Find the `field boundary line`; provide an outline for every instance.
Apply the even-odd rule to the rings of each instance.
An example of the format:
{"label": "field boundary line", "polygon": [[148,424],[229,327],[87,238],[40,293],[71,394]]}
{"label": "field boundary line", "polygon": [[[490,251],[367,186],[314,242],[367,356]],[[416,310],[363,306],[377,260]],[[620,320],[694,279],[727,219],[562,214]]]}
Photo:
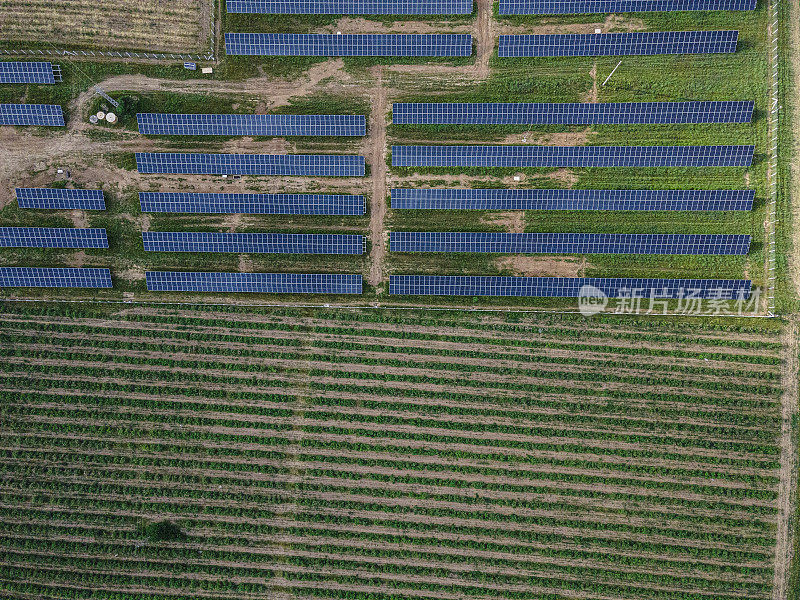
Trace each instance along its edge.
{"label": "field boundary line", "polygon": [[789,581],[793,558],[793,533],[797,486],[797,470],[798,464],[793,422],[797,416],[798,408],[798,321],[793,319],[785,323],[785,330],[782,336],[784,358],[782,362],[782,379],[783,385],[781,419],[780,448],[780,475],[778,493],[778,513],[774,579],[772,600],[786,600],[789,596]]}
{"label": "field boundary line", "polygon": [[770,39],[770,92],[771,102],[768,115],[769,131],[769,158],[767,170],[767,181],[769,188],[769,199],[766,220],[767,274],[766,288],[767,311],[770,316],[774,316],[776,309],[775,304],[777,271],[776,266],[777,210],[779,168],[779,131],[780,103],[779,54],[779,39],[780,35],[779,12],[780,0],[771,0],[770,7],[770,24],[768,28],[768,35]]}
{"label": "field boundary line", "polygon": [[[39,304],[103,304],[157,306],[250,308],[283,308],[356,310],[363,309],[375,310],[420,311],[470,312],[540,314],[554,314],[581,315],[578,307],[572,310],[564,310],[506,307],[482,307],[407,305],[378,305],[373,303],[357,304],[332,304],[328,303],[312,304],[290,303],[247,303],[225,302],[201,302],[197,301],[173,302],[138,300],[81,300],[18,298],[0,298],[0,303],[7,302]],[[619,314],[611,312],[602,312],[598,315],[624,317],[670,317],[773,319],[777,315],[761,314],[746,314],[716,315],[685,313],[669,313],[649,315],[645,313]]]}
{"label": "field boundary line", "polygon": [[210,54],[151,53],[146,53],[127,51],[116,51],[112,50],[98,51],[89,50],[43,49],[34,50],[26,49],[13,50],[5,49],[0,50],[0,54],[7,56],[62,56],[75,57],[134,58],[152,60],[183,60],[215,61],[215,56],[212,48]]}

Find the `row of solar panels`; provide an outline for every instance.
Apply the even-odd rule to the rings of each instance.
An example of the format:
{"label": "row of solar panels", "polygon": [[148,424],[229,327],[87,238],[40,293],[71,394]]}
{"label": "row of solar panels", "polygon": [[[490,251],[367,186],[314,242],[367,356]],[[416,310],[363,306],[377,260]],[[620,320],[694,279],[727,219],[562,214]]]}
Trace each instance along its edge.
{"label": "row of solar panels", "polygon": [[707,234],[605,234],[583,233],[507,233],[485,232],[390,232],[390,250],[394,252],[429,253],[493,253],[516,254],[641,254],[664,255],[744,255],[748,253],[751,241],[751,235]]}
{"label": "row of solar panels", "polygon": [[500,146],[479,145],[475,146],[392,146],[392,167],[508,167],[512,168],[553,167],[733,167],[751,166],[754,152],[754,145],[727,146]]}
{"label": "row of solar panels", "polygon": [[366,136],[366,118],[361,115],[285,115],[271,114],[267,115],[219,114],[183,114],[141,113],[137,116],[139,132],[143,134],[188,135],[205,136],[209,135],[286,136]]}
{"label": "row of solar panels", "polygon": [[0,126],[5,125],[28,126],[54,126],[61,127],[65,126],[65,122],[62,107],[58,105],[32,104],[14,104],[0,104]]}
{"label": "row of solar panels", "polygon": [[[752,145],[730,146],[499,146],[481,145],[477,146],[392,146],[392,167],[506,167],[510,168],[559,167],[742,167],[752,165],[754,150]],[[138,172],[152,174],[264,175],[339,177],[363,177],[365,173],[365,160],[362,156],[342,155],[262,155],[240,154],[156,153],[144,152],[135,154]]]}
{"label": "row of solar panels", "polygon": [[580,103],[397,103],[393,104],[392,121],[394,125],[462,125],[479,124],[516,125],[537,125],[654,124],[745,123],[751,122],[754,108],[754,101],[687,101],[681,102]]}
{"label": "row of solar panels", "polygon": [[[655,211],[751,211],[756,193],[752,190],[578,190],[556,189],[423,189],[391,189],[391,205],[392,209],[443,210],[555,210]],[[186,213],[324,215],[365,215],[365,198],[361,195],[265,194],[175,192],[139,192],[141,212]]]}
{"label": "row of solar panels", "polygon": [[0,84],[54,84],[61,81],[61,73],[60,66],[48,62],[0,61]]}
{"label": "row of solar panels", "polygon": [[[225,33],[226,53],[231,56],[323,56],[327,57],[350,56],[418,57],[467,57],[472,55],[472,36],[467,34],[318,34],[253,33]],[[501,35],[499,39],[499,57],[549,57],[732,53],[736,52],[739,31],[734,30],[717,31],[680,31],[583,34],[517,35]]]}
{"label": "row of solar panels", "polygon": [[[232,13],[292,14],[347,14],[351,15],[370,14],[399,15],[464,15],[473,13],[473,0],[227,0],[227,12]],[[757,0],[499,0],[499,15],[549,14],[574,14],[597,13],[689,11],[735,10],[747,11],[756,9]]]}
{"label": "row of solar panels", "polygon": [[[751,211],[756,193],[752,190],[585,190],[563,189],[434,189],[400,188],[391,190],[391,208],[396,209],[429,210],[527,210],[680,211]],[[216,193],[190,192],[139,192],[141,211],[155,213],[242,214],[321,215],[360,216],[367,212],[364,195]],[[25,209],[106,210],[102,190],[35,188],[17,188],[16,193],[19,207]]]}
{"label": "row of solar panels", "polygon": [[102,190],[47,188],[16,188],[16,195],[19,208],[26,209],[97,210],[105,210],[106,206]]}
{"label": "row of solar panels", "polygon": [[[749,235],[709,234],[602,234],[580,233],[505,233],[483,232],[390,232],[390,250],[396,252],[564,254],[746,255],[752,239]],[[366,252],[366,239],[364,235],[330,234],[233,233],[206,232],[142,232],[144,251],[223,253],[316,254],[361,255]],[[0,227],[0,247],[29,248],[108,248],[106,229],[41,228],[35,227]]]}
{"label": "row of solar panels", "polygon": [[[395,103],[393,107],[393,124],[503,124],[536,125],[564,124],[570,125],[612,124],[746,123],[751,121],[754,108],[754,101],[719,101],[713,102],[692,101],[688,102],[588,103]],[[246,136],[366,136],[366,118],[359,115],[288,115],[139,113],[137,117],[139,132],[146,135]]]}
{"label": "row of solar panels", "polygon": [[[706,280],[600,278],[511,277],[391,275],[388,293],[395,295],[499,296],[516,297],[552,297],[573,298],[601,293],[608,297],[634,297],[672,299],[746,299],[750,294],[751,280]],[[153,271],[145,273],[148,291],[241,293],[316,294],[361,294],[363,290],[363,277],[356,274],[298,274]],[[68,268],[0,267],[0,287],[91,288],[109,288],[113,286],[109,268]]]}

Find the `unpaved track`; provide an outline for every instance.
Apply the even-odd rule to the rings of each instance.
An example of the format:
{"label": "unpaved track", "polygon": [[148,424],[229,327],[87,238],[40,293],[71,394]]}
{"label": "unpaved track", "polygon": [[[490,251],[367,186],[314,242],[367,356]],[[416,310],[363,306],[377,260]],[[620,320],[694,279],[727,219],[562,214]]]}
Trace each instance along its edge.
{"label": "unpaved track", "polygon": [[773,600],[787,600],[789,591],[788,587],[793,555],[793,543],[794,533],[790,530],[793,525],[797,498],[798,456],[793,423],[798,413],[798,353],[800,349],[798,342],[798,320],[793,320],[786,323],[783,336],[784,350],[784,359],[782,369],[783,384],[780,445],[781,452],[779,493],[778,494],[779,506],[773,589]]}
{"label": "unpaved track", "polygon": [[386,250],[384,231],[387,208],[386,202],[388,169],[386,164],[387,150],[386,116],[387,112],[387,92],[384,87],[383,80],[383,66],[378,66],[373,69],[376,83],[372,93],[371,129],[368,141],[368,146],[371,150],[371,163],[372,193],[370,211],[370,234],[371,246],[368,282],[371,286],[378,287],[384,280],[384,265]]}

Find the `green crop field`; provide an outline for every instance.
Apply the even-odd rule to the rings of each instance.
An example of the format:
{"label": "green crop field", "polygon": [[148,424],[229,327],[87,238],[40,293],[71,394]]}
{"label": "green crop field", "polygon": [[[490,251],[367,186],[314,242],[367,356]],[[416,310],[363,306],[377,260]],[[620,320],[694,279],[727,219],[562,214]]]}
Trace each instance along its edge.
{"label": "green crop field", "polygon": [[771,597],[779,462],[780,356],[779,329],[739,323],[693,326],[664,322],[512,317],[341,312],[265,312],[134,307],[110,311],[5,307],[1,313],[2,395],[0,516],[3,560],[0,593],[5,598],[427,598],[767,599]]}

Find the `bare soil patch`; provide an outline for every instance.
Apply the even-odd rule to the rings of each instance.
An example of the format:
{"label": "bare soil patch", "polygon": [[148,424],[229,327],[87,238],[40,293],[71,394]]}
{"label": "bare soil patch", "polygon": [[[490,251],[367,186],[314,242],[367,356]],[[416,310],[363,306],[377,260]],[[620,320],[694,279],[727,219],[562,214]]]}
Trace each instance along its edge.
{"label": "bare soil patch", "polygon": [[481,220],[481,223],[501,226],[510,233],[523,233],[525,228],[525,211],[505,211],[503,212],[494,212],[486,214]]}
{"label": "bare soil patch", "polygon": [[502,272],[507,270],[518,276],[542,276],[565,277],[581,277],[586,267],[585,259],[566,257],[511,256],[496,259],[495,263]]}

